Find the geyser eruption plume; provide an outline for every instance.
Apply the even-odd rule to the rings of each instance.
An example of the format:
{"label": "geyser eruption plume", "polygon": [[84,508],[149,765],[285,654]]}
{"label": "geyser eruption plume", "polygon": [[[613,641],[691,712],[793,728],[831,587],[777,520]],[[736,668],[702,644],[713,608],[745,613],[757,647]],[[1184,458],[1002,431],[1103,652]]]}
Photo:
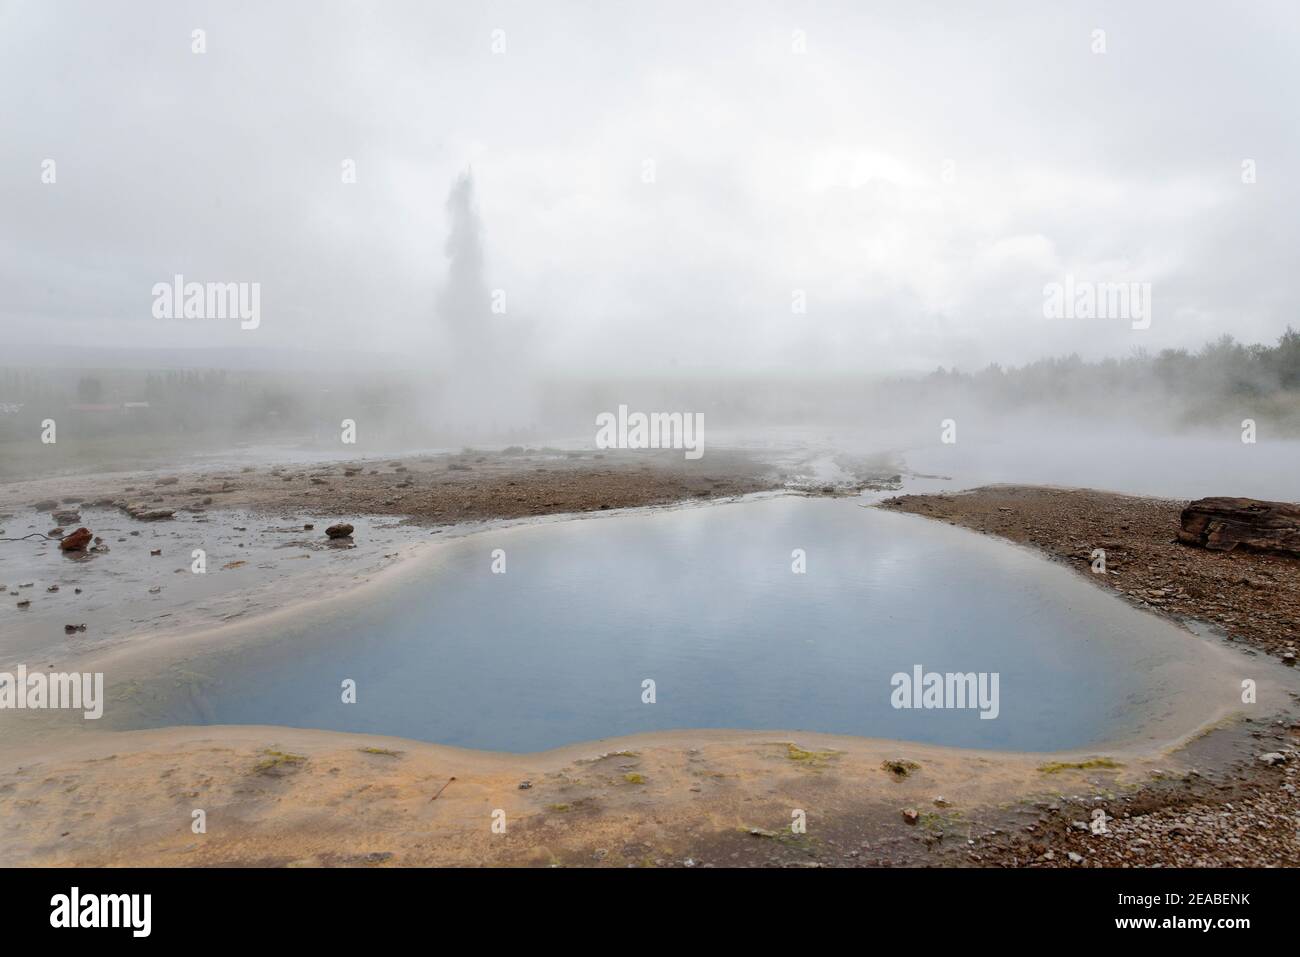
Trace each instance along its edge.
{"label": "geyser eruption plume", "polygon": [[482,361],[488,328],[492,316],[489,294],[484,274],[481,222],[474,207],[472,173],[467,171],[457,177],[448,195],[446,206],[450,221],[450,230],[443,250],[449,262],[448,278],[438,296],[437,309],[452,353],[450,358],[459,363]]}
{"label": "geyser eruption plume", "polygon": [[436,310],[446,349],[444,383],[438,407],[440,423],[456,432],[460,438],[505,439],[531,424],[534,404],[533,377],[526,361],[526,327],[510,316],[503,289],[495,300],[486,280],[482,237],[483,229],[475,205],[473,175],[468,171],[456,177],[445,203],[451,225],[444,249],[449,264],[447,279],[437,297]]}

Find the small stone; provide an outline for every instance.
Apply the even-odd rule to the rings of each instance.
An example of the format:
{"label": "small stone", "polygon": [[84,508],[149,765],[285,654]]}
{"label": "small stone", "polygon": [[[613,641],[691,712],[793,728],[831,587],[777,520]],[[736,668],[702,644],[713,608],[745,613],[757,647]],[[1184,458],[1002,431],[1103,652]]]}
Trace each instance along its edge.
{"label": "small stone", "polygon": [[84,550],[91,542],[94,534],[88,529],[81,527],[60,540],[60,549],[65,552]]}

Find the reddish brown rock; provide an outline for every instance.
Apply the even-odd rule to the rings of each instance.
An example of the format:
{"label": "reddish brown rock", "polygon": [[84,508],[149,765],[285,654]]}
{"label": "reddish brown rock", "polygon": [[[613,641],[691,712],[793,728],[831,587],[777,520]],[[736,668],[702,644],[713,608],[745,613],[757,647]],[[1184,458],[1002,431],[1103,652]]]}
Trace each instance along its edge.
{"label": "reddish brown rock", "polygon": [[340,523],[328,527],[325,532],[330,539],[339,539],[348,538],[352,536],[354,528],[351,524],[345,523]]}
{"label": "reddish brown rock", "polygon": [[1179,542],[1218,551],[1230,551],[1238,547],[1250,551],[1273,552],[1300,557],[1300,505],[1244,498],[1213,497],[1192,501],[1181,511]]}
{"label": "reddish brown rock", "polygon": [[82,526],[62,539],[60,543],[60,549],[65,552],[84,550],[91,542],[93,538],[92,531]]}

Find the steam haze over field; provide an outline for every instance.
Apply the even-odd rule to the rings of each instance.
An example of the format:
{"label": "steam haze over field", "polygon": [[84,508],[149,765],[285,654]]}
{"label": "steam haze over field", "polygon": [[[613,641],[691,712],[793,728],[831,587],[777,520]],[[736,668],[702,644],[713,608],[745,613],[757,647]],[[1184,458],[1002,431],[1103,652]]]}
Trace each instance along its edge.
{"label": "steam haze over field", "polygon": [[[595,413],[625,401],[708,412],[714,430],[869,421],[877,434],[966,409],[1097,413],[1101,396],[1123,394],[1145,426],[1234,423],[1250,412],[1295,431],[1296,341],[1261,359],[1225,342],[1195,377],[1188,362],[1221,337],[1275,348],[1295,318],[1298,136],[1293,114],[1295,6],[1268,2],[1218,16],[1179,4],[952,5],[668,4],[636,14],[597,5],[301,4],[49,4],[17,1],[0,7],[0,204],[0,338],[5,368],[53,370],[42,382],[66,400],[83,374],[99,378],[84,389],[113,401],[145,400],[146,382],[122,370],[225,370],[227,395],[210,392],[185,419],[186,431],[265,427],[259,402],[318,432],[359,401],[384,410],[387,446],[586,436]],[[155,318],[152,288],[180,274],[188,282],[259,283],[262,315],[255,329],[229,319]],[[1148,290],[1144,318],[1045,318],[1045,287],[1073,282]],[[0,400],[31,404],[30,385],[11,384]],[[1266,396],[1253,411],[1218,399]],[[1001,370],[1051,359],[1008,380]]]}

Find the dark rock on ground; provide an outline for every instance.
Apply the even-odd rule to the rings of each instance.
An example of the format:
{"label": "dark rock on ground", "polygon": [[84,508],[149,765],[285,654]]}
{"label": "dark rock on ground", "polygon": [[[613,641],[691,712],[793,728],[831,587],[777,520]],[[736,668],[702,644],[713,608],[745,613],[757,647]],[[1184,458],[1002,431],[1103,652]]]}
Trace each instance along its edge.
{"label": "dark rock on ground", "polygon": [[1185,545],[1201,546],[1214,551],[1230,551],[1238,547],[1251,551],[1273,552],[1300,557],[1300,505],[1244,498],[1212,497],[1190,502],[1182,511],[1178,540]]}
{"label": "dark rock on ground", "polygon": [[66,552],[84,550],[91,542],[93,538],[92,531],[82,526],[62,539],[60,543],[60,549]]}

